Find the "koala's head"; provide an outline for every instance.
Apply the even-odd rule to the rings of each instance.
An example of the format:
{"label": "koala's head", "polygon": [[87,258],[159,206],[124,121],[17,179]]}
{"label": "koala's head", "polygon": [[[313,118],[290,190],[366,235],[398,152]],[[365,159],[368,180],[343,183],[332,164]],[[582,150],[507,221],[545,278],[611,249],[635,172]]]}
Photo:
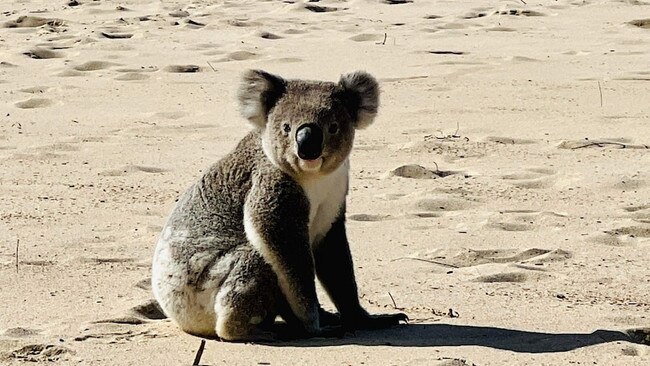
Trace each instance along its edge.
{"label": "koala's head", "polygon": [[338,83],[313,81],[287,80],[260,70],[250,70],[244,74],[238,97],[242,114],[257,128],[262,129],[262,142],[265,154],[272,162],[289,174],[300,177],[328,174],[337,169],[347,158],[352,148],[355,130],[365,128],[372,123],[376,115],[379,103],[379,89],[376,80],[367,73],[359,71],[342,75]]}

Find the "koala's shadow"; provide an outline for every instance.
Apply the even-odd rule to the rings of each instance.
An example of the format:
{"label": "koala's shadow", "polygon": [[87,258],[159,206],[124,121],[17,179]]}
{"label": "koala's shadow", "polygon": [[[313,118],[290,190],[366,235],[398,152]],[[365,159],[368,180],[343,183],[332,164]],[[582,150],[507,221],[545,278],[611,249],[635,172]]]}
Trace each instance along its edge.
{"label": "koala's shadow", "polygon": [[603,330],[597,330],[591,333],[555,333],[535,332],[494,327],[444,324],[407,324],[384,330],[360,331],[353,335],[347,335],[342,338],[317,338],[287,341],[259,342],[269,346],[283,346],[314,347],[348,345],[380,346],[419,347],[450,346],[480,346],[523,353],[543,353],[564,352],[583,347],[616,341],[627,341],[637,343],[646,343],[641,339],[635,339],[634,334],[627,334],[621,331]]}

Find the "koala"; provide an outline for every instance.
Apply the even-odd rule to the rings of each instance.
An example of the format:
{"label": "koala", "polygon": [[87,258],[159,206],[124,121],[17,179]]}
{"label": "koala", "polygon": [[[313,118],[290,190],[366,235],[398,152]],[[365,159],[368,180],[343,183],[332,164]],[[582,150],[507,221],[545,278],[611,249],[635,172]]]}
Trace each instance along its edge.
{"label": "koala", "polygon": [[[260,70],[250,70],[244,74],[238,95],[241,113],[254,127],[231,152],[209,168],[179,199],[158,239],[152,265],[152,287],[155,298],[166,315],[177,323],[184,332],[203,337],[216,337],[230,341],[252,340],[261,335],[277,336],[277,326],[273,332],[276,315],[282,317],[288,327],[301,336],[329,336],[332,330],[376,329],[393,326],[408,320],[404,313],[371,315],[360,305],[351,254],[345,228],[346,197],[348,189],[349,159],[356,131],[369,126],[376,116],[379,103],[379,88],[375,79],[367,73],[359,71],[342,75],[338,83],[286,79]],[[321,307],[316,294],[316,277],[336,307],[338,314],[326,312]]]}

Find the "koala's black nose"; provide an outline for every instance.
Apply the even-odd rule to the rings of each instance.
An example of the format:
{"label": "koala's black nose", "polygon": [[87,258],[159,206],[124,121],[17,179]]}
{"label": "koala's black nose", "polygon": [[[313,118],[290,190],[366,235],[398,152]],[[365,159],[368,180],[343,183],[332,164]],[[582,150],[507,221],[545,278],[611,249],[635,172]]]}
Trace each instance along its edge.
{"label": "koala's black nose", "polygon": [[322,130],[318,125],[311,123],[305,124],[299,127],[296,133],[296,140],[298,148],[298,154],[301,159],[311,160],[319,158],[322,152],[323,136]]}

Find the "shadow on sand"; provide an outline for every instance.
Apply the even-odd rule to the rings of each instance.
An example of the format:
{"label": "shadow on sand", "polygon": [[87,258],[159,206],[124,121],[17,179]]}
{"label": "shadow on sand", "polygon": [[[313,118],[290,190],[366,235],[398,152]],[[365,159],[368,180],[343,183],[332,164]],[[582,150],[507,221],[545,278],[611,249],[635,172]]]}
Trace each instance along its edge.
{"label": "shadow on sand", "polygon": [[345,345],[384,346],[417,347],[453,346],[473,345],[524,353],[541,353],[564,352],[587,346],[616,341],[624,341],[648,344],[648,329],[631,330],[627,332],[606,330],[597,330],[592,333],[549,333],[525,331],[492,327],[440,324],[408,324],[389,329],[377,331],[360,331],[353,335],[348,335],[342,338],[316,338],[299,340],[262,343],[271,346],[282,346],[315,347]]}

